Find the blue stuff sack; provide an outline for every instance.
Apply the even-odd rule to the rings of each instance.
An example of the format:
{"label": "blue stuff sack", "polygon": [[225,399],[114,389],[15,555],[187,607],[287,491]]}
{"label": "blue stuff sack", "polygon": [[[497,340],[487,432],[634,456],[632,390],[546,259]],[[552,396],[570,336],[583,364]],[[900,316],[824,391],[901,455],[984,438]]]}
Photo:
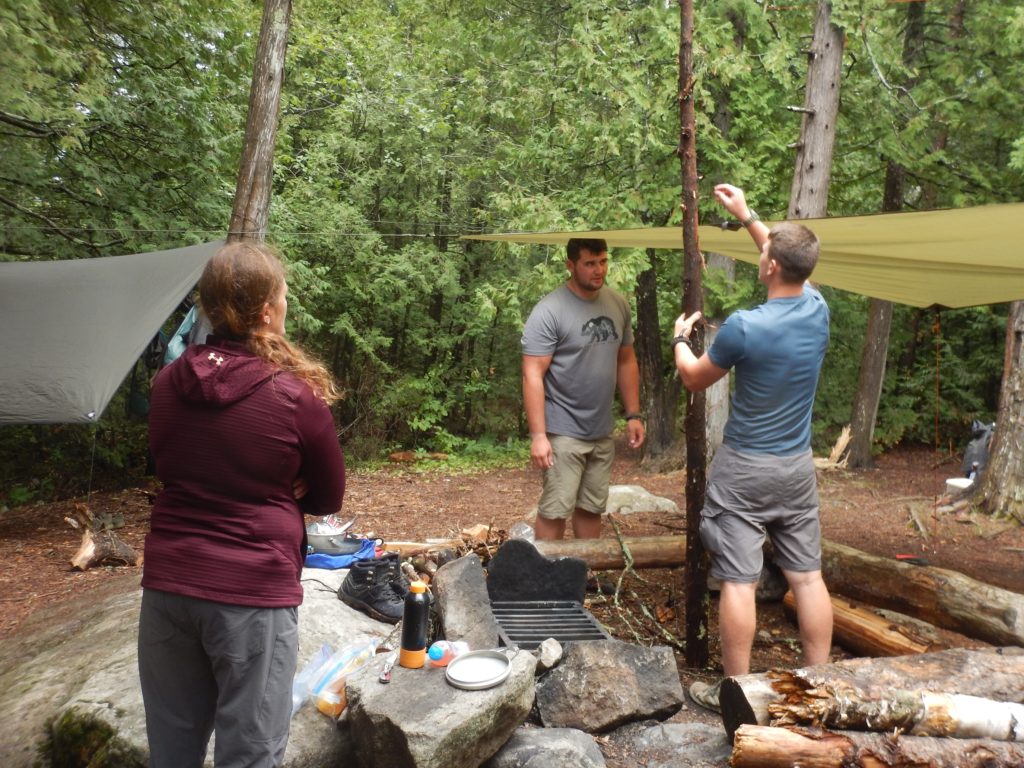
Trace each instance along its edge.
{"label": "blue stuff sack", "polygon": [[306,568],[317,568],[329,570],[348,568],[357,560],[367,560],[376,558],[376,549],[377,539],[363,539],[360,547],[355,553],[340,555],[334,555],[316,552],[306,555],[304,563]]}

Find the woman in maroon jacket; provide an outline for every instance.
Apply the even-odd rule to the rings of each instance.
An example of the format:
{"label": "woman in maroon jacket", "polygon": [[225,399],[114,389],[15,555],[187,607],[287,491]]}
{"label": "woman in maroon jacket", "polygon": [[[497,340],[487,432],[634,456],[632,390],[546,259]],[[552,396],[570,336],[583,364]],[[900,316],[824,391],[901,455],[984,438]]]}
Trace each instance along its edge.
{"label": "woman in maroon jacket", "polygon": [[287,741],[291,706],[290,690],[297,660],[297,607],[303,599],[300,578],[306,542],[303,514],[326,515],[340,510],[345,486],[344,464],[329,406],[339,395],[327,369],[285,340],[286,282],[282,261],[265,245],[244,242],[225,245],[209,261],[199,283],[200,303],[214,330],[204,344],[193,346],[158,375],[153,386],[149,419],[150,445],[162,487],[152,513],[151,530],[146,539],[139,637],[139,667],[146,713],[151,768],[202,766],[211,733],[215,731],[215,763],[219,768],[280,765]]}

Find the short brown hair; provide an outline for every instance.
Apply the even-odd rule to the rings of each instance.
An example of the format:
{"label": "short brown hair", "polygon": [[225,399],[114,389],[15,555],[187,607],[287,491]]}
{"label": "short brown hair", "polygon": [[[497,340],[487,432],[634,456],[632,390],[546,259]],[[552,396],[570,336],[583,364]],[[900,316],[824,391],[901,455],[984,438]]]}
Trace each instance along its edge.
{"label": "short brown hair", "polygon": [[774,226],[770,231],[768,257],[775,260],[780,266],[783,281],[787,283],[802,283],[808,279],[816,266],[820,253],[820,243],[813,231],[803,225],[792,222],[784,222]]}
{"label": "short brown hair", "polygon": [[567,244],[567,258],[573,262],[577,262],[583,249],[595,254],[606,253],[608,248],[605,240],[596,238],[571,238]]}

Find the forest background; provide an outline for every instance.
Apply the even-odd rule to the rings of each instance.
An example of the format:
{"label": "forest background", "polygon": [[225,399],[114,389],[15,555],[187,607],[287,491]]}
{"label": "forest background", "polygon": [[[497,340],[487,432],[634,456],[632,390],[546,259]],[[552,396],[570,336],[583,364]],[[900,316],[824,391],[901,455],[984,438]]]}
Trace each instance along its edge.
{"label": "forest background", "polygon": [[[473,2],[296,1],[293,5],[268,238],[290,263],[289,333],[329,363],[347,394],[334,413],[349,460],[373,460],[399,448],[474,457],[523,456],[518,337],[533,302],[565,278],[561,249],[463,241],[458,236],[480,232],[665,226],[679,223],[678,9],[669,2]],[[252,0],[120,2],[101,0],[0,0],[0,37],[6,51],[0,83],[0,252],[5,260],[84,258],[170,248],[224,237],[233,201],[262,6]],[[828,206],[830,216],[881,211],[893,169],[899,169],[899,204],[906,211],[1024,200],[1024,8],[997,0],[836,0],[831,20],[846,32],[841,98]],[[816,3],[719,0],[697,4],[694,51],[701,222],[721,222],[709,189],[721,180],[739,184],[766,220],[786,215]],[[911,441],[950,451],[964,447],[973,419],[993,421],[1003,372],[1006,305],[943,311],[896,306],[874,439],[876,451]],[[141,360],[98,424],[0,427],[0,504],[15,504],[125,483],[146,470],[144,399],[150,370]],[[659,383],[677,387],[667,343],[681,300],[681,252],[614,249],[610,281],[646,315],[639,330],[661,339],[661,359],[642,361],[645,392]],[[833,314],[832,337],[815,408],[814,447],[823,453],[850,420],[867,323],[868,298],[825,288]],[[734,279],[713,270],[704,278],[708,314],[719,315],[764,299],[753,268],[737,263]],[[905,43],[912,26],[917,44],[910,57]]]}

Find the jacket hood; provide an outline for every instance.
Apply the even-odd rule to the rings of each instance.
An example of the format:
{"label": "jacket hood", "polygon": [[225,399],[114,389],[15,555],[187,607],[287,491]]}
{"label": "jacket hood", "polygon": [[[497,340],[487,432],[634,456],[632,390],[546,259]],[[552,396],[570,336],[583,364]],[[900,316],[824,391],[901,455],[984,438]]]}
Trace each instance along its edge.
{"label": "jacket hood", "polygon": [[275,370],[263,360],[249,352],[243,344],[209,337],[208,343],[188,347],[178,360],[167,369],[173,388],[189,403],[204,404],[210,407],[224,407],[243,399],[253,393],[268,379],[274,375]]}

